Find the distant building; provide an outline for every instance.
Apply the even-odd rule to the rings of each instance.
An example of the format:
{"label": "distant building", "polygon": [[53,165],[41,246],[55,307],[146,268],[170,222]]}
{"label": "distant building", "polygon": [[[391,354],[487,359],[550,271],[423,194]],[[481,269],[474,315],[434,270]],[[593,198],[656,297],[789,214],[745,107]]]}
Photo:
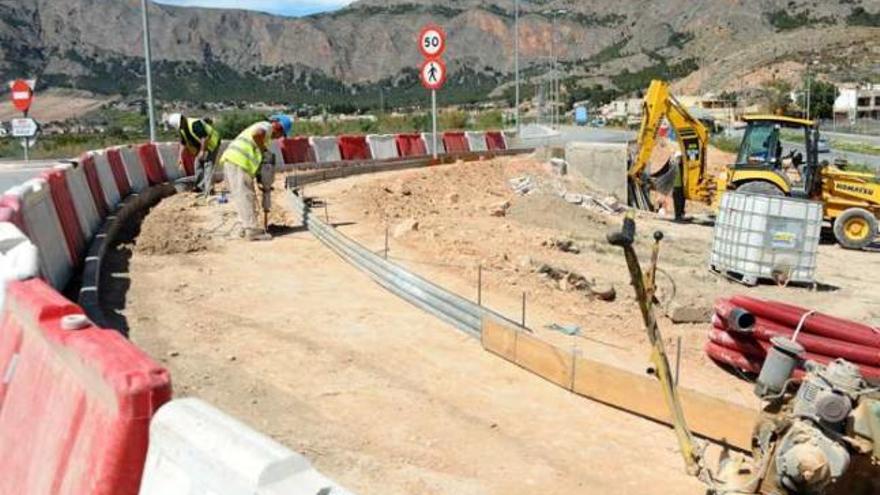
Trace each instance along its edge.
{"label": "distant building", "polygon": [[839,89],[839,95],[835,101],[833,108],[835,120],[853,120],[861,118],[880,119],[880,84],[868,84],[866,85],[842,85]]}
{"label": "distant building", "polygon": [[599,113],[607,120],[624,120],[628,122],[634,121],[638,122],[641,120],[643,108],[643,100],[638,98],[625,99],[615,100],[601,107]]}

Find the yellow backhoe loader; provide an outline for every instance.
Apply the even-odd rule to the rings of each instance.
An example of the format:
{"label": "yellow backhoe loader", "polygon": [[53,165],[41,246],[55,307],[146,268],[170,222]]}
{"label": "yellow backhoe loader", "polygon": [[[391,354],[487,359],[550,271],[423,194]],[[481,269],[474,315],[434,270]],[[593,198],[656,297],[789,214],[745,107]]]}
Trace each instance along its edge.
{"label": "yellow backhoe loader", "polygon": [[[706,177],[706,152],[708,145],[708,132],[703,124],[692,116],[670,93],[666,82],[654,80],[645,96],[642,124],[638,138],[638,150],[628,170],[630,205],[642,209],[653,209],[648,192],[672,174],[678,187],[673,188],[676,219],[683,218],[685,199],[714,205],[726,189],[760,194],[792,196],[822,202],[825,220],[831,224],[836,239],[843,248],[862,249],[870,245],[878,235],[878,219],[880,215],[880,180],[873,174],[845,170],[845,166],[820,162],[818,152],[819,132],[817,124],[810,120],[770,115],[744,116],[747,125],[735,164],[729,164],[718,178]],[[680,163],[670,163],[654,175],[648,173],[649,160],[657,138],[657,132],[664,118],[675,132],[681,152]]]}

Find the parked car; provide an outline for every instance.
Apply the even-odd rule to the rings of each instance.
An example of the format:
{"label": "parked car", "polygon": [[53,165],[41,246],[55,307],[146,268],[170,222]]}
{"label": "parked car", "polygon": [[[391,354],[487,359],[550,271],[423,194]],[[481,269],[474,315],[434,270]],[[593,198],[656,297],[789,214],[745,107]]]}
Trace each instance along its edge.
{"label": "parked car", "polygon": [[828,139],[824,137],[820,137],[817,144],[817,149],[818,153],[822,154],[826,153],[830,153],[831,151],[830,145]]}

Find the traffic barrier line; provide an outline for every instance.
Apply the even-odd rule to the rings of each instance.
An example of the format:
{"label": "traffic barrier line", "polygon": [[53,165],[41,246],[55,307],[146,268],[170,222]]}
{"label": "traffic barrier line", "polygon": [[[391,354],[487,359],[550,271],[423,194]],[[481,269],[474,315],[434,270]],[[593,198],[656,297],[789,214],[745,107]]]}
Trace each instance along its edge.
{"label": "traffic barrier line", "polygon": [[351,493],[315,470],[305,458],[201,400],[192,398],[171,401],[159,410],[151,424],[149,448],[139,495],[351,495]]}
{"label": "traffic barrier line", "polygon": [[98,176],[105,199],[111,213],[117,206],[124,195],[118,188],[114,173],[111,167],[108,154],[112,150],[94,151],[90,153],[94,159]]}
{"label": "traffic barrier line", "polygon": [[41,178],[47,182],[52,200],[54,205],[73,266],[77,268],[81,265],[85,247],[85,240],[70,190],[63,170],[53,168],[42,173]]}

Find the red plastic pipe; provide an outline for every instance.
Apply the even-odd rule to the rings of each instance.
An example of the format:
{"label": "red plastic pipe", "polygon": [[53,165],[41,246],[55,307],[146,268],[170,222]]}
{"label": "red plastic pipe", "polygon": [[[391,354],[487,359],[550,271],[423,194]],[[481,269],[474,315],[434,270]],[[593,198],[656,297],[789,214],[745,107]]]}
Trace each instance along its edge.
{"label": "red plastic pipe", "polygon": [[[880,330],[871,327],[866,325],[820,313],[814,313],[806,319],[802,331],[831,338],[832,339],[855,343],[880,348]],[[734,296],[729,300],[733,305],[747,310],[753,313],[756,317],[771,320],[793,329],[797,328],[801,319],[809,310],[782,303],[743,296]]]}
{"label": "red plastic pipe", "polygon": [[[842,341],[803,332],[798,335],[798,341],[808,351],[816,354],[843,358],[855,363],[873,366],[880,366],[880,349]],[[758,318],[750,334],[760,340],[768,342],[774,337],[779,336],[789,338],[793,338],[794,330],[770,321]],[[713,326],[734,334],[728,327],[725,319],[718,314],[719,318],[713,318]]]}

